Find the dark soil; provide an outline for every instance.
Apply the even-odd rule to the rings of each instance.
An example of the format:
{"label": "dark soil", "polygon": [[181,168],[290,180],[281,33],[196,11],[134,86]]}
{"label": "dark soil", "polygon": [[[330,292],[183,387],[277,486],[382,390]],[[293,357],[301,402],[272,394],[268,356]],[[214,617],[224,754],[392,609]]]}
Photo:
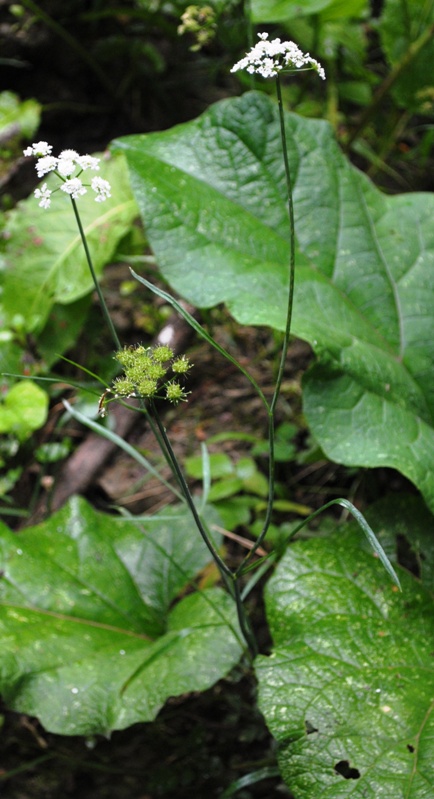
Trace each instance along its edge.
{"label": "dark soil", "polygon": [[[255,687],[250,676],[240,670],[205,693],[169,701],[153,724],[137,724],[124,731],[114,733],[110,740],[73,738],[48,734],[31,718],[6,712],[2,735],[1,764],[0,776],[10,774],[0,790],[3,799],[59,799],[66,797],[85,799],[182,799],[220,797],[224,788],[245,775],[264,768],[275,769],[275,754],[274,747],[261,716],[255,708]],[[291,797],[279,777],[269,777],[236,794],[240,798]]]}

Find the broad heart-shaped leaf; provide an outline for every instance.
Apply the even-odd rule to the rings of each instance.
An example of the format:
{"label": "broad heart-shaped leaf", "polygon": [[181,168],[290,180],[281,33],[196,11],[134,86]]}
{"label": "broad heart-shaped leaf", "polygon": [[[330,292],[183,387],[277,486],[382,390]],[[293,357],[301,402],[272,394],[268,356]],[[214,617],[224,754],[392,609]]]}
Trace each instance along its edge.
{"label": "broad heart-shaped leaf", "polygon": [[[428,504],[434,510],[434,349],[433,345],[434,269],[434,194],[425,193],[386,197],[341,154],[328,124],[288,114],[285,118],[289,157],[294,187],[295,221],[298,252],[293,332],[311,343],[321,363],[306,383],[306,412],[309,424],[327,455],[348,465],[383,465],[398,468],[421,489]],[[244,324],[266,324],[282,330],[285,317],[289,233],[277,105],[262,93],[254,92],[218,103],[194,121],[159,134],[128,137],[116,143],[127,155],[135,195],[160,267],[173,289],[201,308],[225,302],[236,319]]]}
{"label": "broad heart-shaped leaf", "polygon": [[[33,194],[9,214],[4,235],[6,240],[5,255],[5,268],[0,277],[2,292],[0,311],[0,326],[8,326],[17,315],[21,316],[26,330],[39,332],[43,327],[54,303],[69,304],[89,293],[93,285],[92,280],[69,196],[59,189],[59,178],[50,174],[45,181],[53,191],[51,208],[42,210]],[[120,239],[125,235],[137,214],[137,208],[132,196],[124,158],[112,158],[107,161],[101,160],[99,175],[109,181],[112,188],[111,197],[102,203],[95,202],[95,193],[90,191],[76,201],[96,273],[100,275],[112,256]]]}
{"label": "broad heart-shaped leaf", "polygon": [[140,524],[95,512],[84,500],[74,498],[69,504],[43,524],[15,536],[2,524],[0,543],[1,563],[0,600],[0,692],[11,708],[38,717],[48,730],[62,734],[105,734],[140,721],[152,720],[168,697],[210,687],[238,662],[243,648],[231,598],[217,588],[184,596],[171,610],[173,601],[209,559],[209,554],[182,507],[166,510],[164,515]]}
{"label": "broad heart-shaped leaf", "polygon": [[340,532],[328,538],[299,542],[289,548],[268,586],[266,608],[274,645],[270,657],[259,657],[256,662],[260,708],[277,743],[280,771],[296,799],[427,799],[434,796],[434,610],[432,597],[411,574],[401,570],[402,594],[390,581],[376,559],[360,548],[360,534]]}

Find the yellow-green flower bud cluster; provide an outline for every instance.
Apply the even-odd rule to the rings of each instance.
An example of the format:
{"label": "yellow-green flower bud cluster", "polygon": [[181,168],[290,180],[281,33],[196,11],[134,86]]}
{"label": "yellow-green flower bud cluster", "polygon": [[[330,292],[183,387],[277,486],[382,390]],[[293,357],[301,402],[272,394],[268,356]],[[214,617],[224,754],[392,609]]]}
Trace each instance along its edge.
{"label": "yellow-green flower bud cluster", "polygon": [[185,10],[181,17],[182,24],[178,26],[178,34],[182,35],[187,33],[193,35],[196,41],[189,49],[194,52],[198,51],[204,46],[210,43],[214,37],[217,29],[216,20],[216,13],[210,5],[201,6],[195,5],[189,5]]}
{"label": "yellow-green flower bud cluster", "polygon": [[116,397],[133,397],[152,398],[158,395],[159,390],[163,388],[166,399],[173,403],[186,399],[187,393],[176,379],[168,379],[170,374],[179,375],[187,373],[191,365],[188,358],[184,355],[175,358],[173,350],[169,347],[164,345],[151,348],[140,345],[135,347],[127,347],[117,352],[115,358],[122,365],[124,374],[115,379],[112,390]]}

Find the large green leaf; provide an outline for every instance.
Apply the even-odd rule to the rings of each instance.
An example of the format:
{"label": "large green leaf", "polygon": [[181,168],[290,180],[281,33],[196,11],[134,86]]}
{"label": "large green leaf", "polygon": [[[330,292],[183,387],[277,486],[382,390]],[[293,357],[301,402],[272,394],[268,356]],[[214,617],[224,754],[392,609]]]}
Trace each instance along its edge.
{"label": "large green leaf", "polygon": [[183,507],[166,510],[164,515],[141,524],[97,513],[83,500],[75,499],[45,523],[15,536],[2,524],[0,543],[1,562],[0,601],[0,691],[11,708],[39,717],[46,729],[63,734],[104,734],[139,721],[152,720],[168,697],[207,688],[228,672],[239,659],[242,648],[231,599],[218,588],[189,594],[172,608],[175,599],[210,558]]}
{"label": "large green leaf", "polygon": [[[350,465],[386,465],[398,468],[422,490],[427,501],[434,510],[434,358],[432,309],[434,305],[434,194],[423,193],[387,197],[343,157],[327,123],[286,115],[289,160],[294,184],[295,218],[298,254],[293,332],[311,343],[321,363],[306,380],[305,412],[314,433],[328,457]],[[285,317],[288,253],[288,220],[277,107],[267,96],[254,92],[214,105],[198,119],[160,134],[127,137],[116,144],[127,155],[133,187],[160,269],[173,288],[197,306],[208,307],[224,301],[237,320],[244,324],[266,324],[282,330]]]}
{"label": "large green leaf", "polygon": [[[40,331],[44,325],[54,303],[68,304],[82,297],[91,290],[93,284],[69,196],[58,190],[52,197],[52,206],[48,209],[41,209],[33,195],[21,203],[9,216],[4,234],[6,240],[5,255],[5,267],[0,277],[2,292],[0,311],[0,326],[9,326],[18,315],[27,331]],[[138,211],[131,194],[124,159],[120,158],[101,161],[99,174],[110,182],[112,187],[112,196],[103,203],[96,203],[94,192],[90,192],[76,201],[97,275],[101,275],[103,268],[110,260],[120,239],[126,234]],[[45,182],[53,190],[58,188],[59,180],[55,175],[49,175]]]}
{"label": "large green leaf", "polygon": [[432,597],[411,574],[401,570],[402,594],[393,586],[376,559],[360,547],[360,534],[342,531],[326,539],[303,541],[290,547],[269,584],[266,598],[267,614],[274,643],[271,656],[257,658],[256,671],[259,682],[260,706],[272,733],[277,740],[279,763],[283,777],[297,799],[342,799],[350,796],[357,799],[426,799],[434,795],[434,672],[433,668],[434,622]]}

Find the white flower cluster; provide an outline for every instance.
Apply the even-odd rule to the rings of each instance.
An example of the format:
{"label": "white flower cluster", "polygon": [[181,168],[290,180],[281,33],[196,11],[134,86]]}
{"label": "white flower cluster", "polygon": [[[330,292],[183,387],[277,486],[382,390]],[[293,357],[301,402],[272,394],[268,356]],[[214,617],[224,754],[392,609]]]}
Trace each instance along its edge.
{"label": "white flower cluster", "polygon": [[260,40],[245,57],[235,64],[231,71],[245,70],[252,74],[256,73],[265,78],[276,77],[280,72],[295,69],[314,69],[322,79],[325,79],[325,73],[322,66],[308,54],[304,54],[296,44],[291,41],[283,42],[278,38],[268,42],[268,33],[258,33]]}
{"label": "white flower cluster", "polygon": [[[60,189],[75,199],[86,193],[87,189],[80,177],[85,170],[98,171],[100,159],[89,155],[79,155],[75,150],[63,150],[58,157],[51,156],[52,146],[46,142],[40,141],[26,148],[23,152],[25,156],[37,158],[36,167],[38,178],[54,171],[62,181]],[[102,202],[111,196],[111,187],[108,181],[98,176],[94,176],[91,180],[90,187],[96,193],[95,202]],[[39,205],[43,208],[50,208],[52,191],[47,188],[47,184],[43,183],[41,187],[36,189],[34,193],[35,198],[40,200]]]}

